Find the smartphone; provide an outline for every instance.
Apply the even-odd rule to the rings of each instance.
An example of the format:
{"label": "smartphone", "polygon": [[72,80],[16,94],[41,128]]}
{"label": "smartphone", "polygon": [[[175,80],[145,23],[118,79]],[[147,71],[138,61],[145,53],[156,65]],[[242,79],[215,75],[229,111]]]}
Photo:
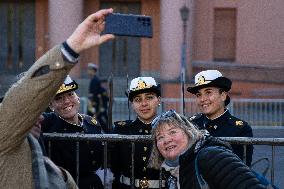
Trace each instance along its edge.
{"label": "smartphone", "polygon": [[150,16],[141,15],[125,14],[117,13],[113,13],[108,15],[107,15],[105,19],[105,29],[103,33],[108,34],[112,34],[120,36],[146,37],[151,38],[152,38],[152,20]]}

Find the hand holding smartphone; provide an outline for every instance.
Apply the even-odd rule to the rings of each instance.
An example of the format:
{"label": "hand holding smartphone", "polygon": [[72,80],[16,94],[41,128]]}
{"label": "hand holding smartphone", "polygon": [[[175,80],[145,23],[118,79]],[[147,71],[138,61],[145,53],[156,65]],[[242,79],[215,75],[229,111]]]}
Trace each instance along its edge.
{"label": "hand holding smartphone", "polygon": [[108,34],[112,34],[120,36],[144,37],[152,38],[152,20],[150,16],[139,15],[127,14],[114,13],[107,15],[105,21],[105,29],[103,33]]}

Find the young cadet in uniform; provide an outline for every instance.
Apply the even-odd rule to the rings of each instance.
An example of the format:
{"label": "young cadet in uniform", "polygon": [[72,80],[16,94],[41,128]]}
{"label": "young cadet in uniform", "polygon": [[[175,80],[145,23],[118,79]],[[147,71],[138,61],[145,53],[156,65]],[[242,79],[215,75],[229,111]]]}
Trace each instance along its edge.
{"label": "young cadet in uniform", "polygon": [[[151,135],[151,122],[157,115],[158,107],[160,104],[160,98],[161,94],[160,85],[151,77],[137,77],[131,81],[129,89],[127,92],[128,99],[131,103],[132,107],[137,115],[136,120],[119,121],[114,123],[114,134],[133,135]],[[137,143],[135,146],[135,151],[134,158],[135,162],[134,166],[135,188],[159,188],[159,171],[147,168],[148,161],[152,145],[148,143]],[[113,188],[118,189],[127,189],[131,188],[131,144],[123,142],[121,143],[116,143],[111,159],[112,159],[112,170],[115,176],[115,180]]]}
{"label": "young cadet in uniform", "polygon": [[[50,104],[51,113],[44,113],[44,121],[42,121],[42,128],[44,133],[74,133],[97,134],[101,134],[102,132],[100,124],[92,117],[78,113],[80,104],[80,100],[75,91],[78,89],[78,84],[68,76],[67,76],[64,82],[59,89]],[[98,189],[103,188],[102,182],[99,177],[95,173],[95,171],[102,167],[103,155],[101,142],[84,142],[80,142],[79,159],[79,188],[94,188]],[[60,141],[52,141],[51,146],[51,154],[49,154],[50,158],[58,165],[68,170],[75,179],[76,177],[76,142],[58,140]],[[48,151],[48,142],[45,149]]]}
{"label": "young cadet in uniform", "polygon": [[[195,85],[187,88],[188,91],[196,96],[196,100],[198,108],[200,109],[201,113],[194,116],[189,119],[199,126],[199,128],[208,130],[211,135],[215,137],[253,137],[252,129],[248,123],[242,120],[231,115],[229,111],[226,107],[230,102],[230,97],[228,96],[228,92],[231,88],[232,83],[230,79],[223,77],[219,71],[215,70],[208,70],[198,73],[195,77]],[[248,144],[246,151],[246,163],[249,167],[251,165],[253,150],[253,146]],[[232,145],[234,153],[244,160],[244,147],[241,145]]]}

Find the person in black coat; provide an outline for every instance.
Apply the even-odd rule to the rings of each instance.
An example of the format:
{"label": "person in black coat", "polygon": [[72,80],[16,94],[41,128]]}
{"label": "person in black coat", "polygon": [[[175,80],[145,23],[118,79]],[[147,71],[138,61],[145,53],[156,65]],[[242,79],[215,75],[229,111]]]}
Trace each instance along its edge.
{"label": "person in black coat", "polygon": [[[202,183],[198,181],[196,172],[197,170],[211,189],[259,189],[266,188],[256,177],[249,167],[242,162],[240,158],[233,153],[229,144],[211,136],[206,135],[206,130],[201,131],[192,123],[187,120],[184,116],[178,114],[173,110],[169,110],[153,120],[152,124],[153,149],[149,161],[149,167],[157,169],[161,167],[167,171],[169,171],[174,179],[168,188],[193,189],[199,189]],[[197,165],[199,169],[195,169],[195,161],[198,153]]]}
{"label": "person in black coat", "polygon": [[[119,121],[114,123],[115,127],[113,132],[114,134],[131,135],[151,135],[151,122],[157,115],[158,108],[160,101],[161,92],[160,87],[152,77],[138,77],[131,81],[129,89],[126,93],[129,100],[137,116],[136,120],[131,120]],[[134,166],[134,175],[135,179],[134,182],[135,188],[159,188],[159,171],[157,170],[147,168],[147,164],[151,150],[152,145],[148,143],[135,143]],[[115,181],[112,188],[119,189],[131,189],[131,169],[132,171],[131,162],[131,143],[124,142],[114,143],[113,151],[111,157],[111,162],[112,170],[115,176]]]}
{"label": "person in black coat", "polygon": [[96,64],[92,63],[88,63],[88,74],[91,80],[90,83],[89,87],[88,104],[88,109],[87,114],[91,116],[95,116],[96,118],[100,123],[104,130],[107,130],[108,114],[107,116],[109,98],[108,95],[107,90],[102,86],[101,81],[97,75],[98,67]]}
{"label": "person in black coat", "polygon": [[[197,105],[201,112],[200,114],[195,115],[190,118],[191,121],[198,125],[200,129],[206,129],[212,136],[217,137],[253,137],[252,127],[246,122],[238,118],[231,115],[229,111],[226,107],[230,102],[230,97],[228,96],[228,92],[231,88],[231,80],[223,76],[219,71],[215,70],[207,70],[199,73],[195,76],[195,85],[187,88],[188,91],[196,96]],[[246,149],[246,156],[244,156],[244,147],[241,145],[232,145],[233,151],[249,166],[251,165],[253,150],[253,145],[248,145]]]}
{"label": "person in black coat", "polygon": [[[44,133],[74,133],[97,134],[102,134],[102,128],[95,118],[79,113],[80,100],[75,91],[78,89],[78,84],[68,75],[64,82],[61,86],[56,95],[50,104],[50,108],[52,112],[43,114],[44,118],[42,122],[42,129]],[[79,188],[90,188],[103,189],[103,180],[95,173],[99,168],[103,167],[103,147],[101,142],[81,141],[83,142],[79,142],[79,185],[78,183]],[[45,147],[51,159],[58,165],[67,169],[74,178],[75,179],[77,178],[76,155],[76,142],[65,140],[59,140],[55,141],[51,141],[50,149],[47,141]]]}

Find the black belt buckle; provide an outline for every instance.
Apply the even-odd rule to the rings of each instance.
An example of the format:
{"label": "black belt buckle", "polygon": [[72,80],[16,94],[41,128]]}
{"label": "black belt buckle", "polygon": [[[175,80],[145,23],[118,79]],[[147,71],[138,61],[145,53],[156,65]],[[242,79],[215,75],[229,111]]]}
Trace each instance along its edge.
{"label": "black belt buckle", "polygon": [[145,176],[143,179],[139,180],[139,186],[141,189],[145,189],[149,188],[149,183],[147,179],[146,178]]}

